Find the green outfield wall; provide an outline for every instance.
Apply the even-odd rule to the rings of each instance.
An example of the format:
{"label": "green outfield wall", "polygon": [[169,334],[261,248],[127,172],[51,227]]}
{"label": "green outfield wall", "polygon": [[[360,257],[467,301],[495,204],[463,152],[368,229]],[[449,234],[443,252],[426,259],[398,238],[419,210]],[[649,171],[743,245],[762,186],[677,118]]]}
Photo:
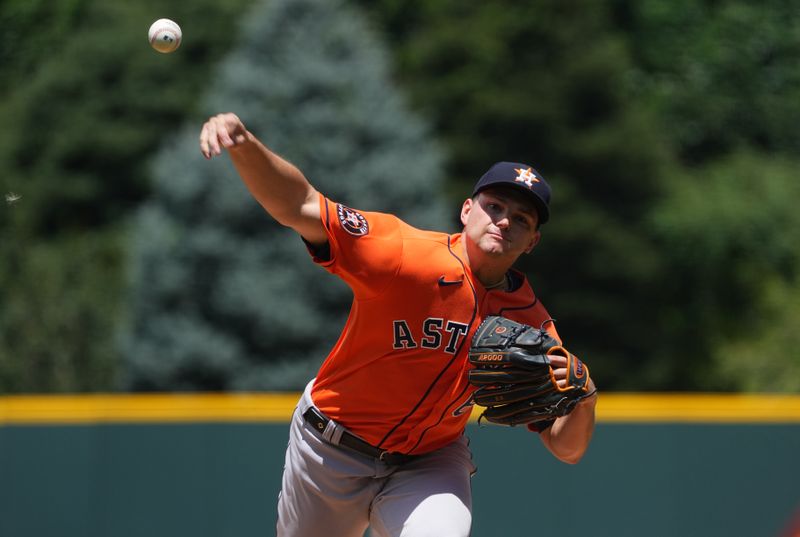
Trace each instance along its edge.
{"label": "green outfield wall", "polygon": [[[581,463],[572,467],[555,461],[540,444],[535,435],[520,429],[470,424],[468,430],[478,471],[474,478],[474,537],[529,536],[798,537],[800,529],[790,527],[800,508],[800,397],[628,395],[604,395],[598,407],[598,425],[591,447]],[[279,488],[290,413],[297,394],[288,395],[17,397],[0,398],[0,537],[241,537],[274,535],[275,505]]]}

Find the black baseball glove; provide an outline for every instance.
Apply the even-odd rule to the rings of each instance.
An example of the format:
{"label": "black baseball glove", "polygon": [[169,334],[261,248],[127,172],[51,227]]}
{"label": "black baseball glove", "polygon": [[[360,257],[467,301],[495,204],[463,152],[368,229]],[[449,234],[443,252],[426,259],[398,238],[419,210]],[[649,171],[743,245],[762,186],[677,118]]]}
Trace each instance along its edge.
{"label": "black baseball glove", "polygon": [[[593,394],[588,392],[589,370],[577,357],[570,353],[545,331],[498,316],[490,316],[485,319],[473,338],[468,358],[474,368],[469,371],[469,382],[478,388],[472,397],[475,403],[486,408],[480,418],[493,423],[510,426],[550,421],[570,413],[580,400]],[[569,373],[566,386],[562,388],[557,385],[549,357],[558,354],[567,358]]]}

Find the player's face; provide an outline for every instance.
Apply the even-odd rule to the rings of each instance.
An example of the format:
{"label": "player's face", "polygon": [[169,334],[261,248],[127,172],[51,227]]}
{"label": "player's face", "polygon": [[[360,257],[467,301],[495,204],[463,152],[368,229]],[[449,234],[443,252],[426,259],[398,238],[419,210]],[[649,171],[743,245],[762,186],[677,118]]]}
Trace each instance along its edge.
{"label": "player's face", "polygon": [[538,214],[532,204],[504,189],[489,189],[480,193],[473,199],[467,199],[462,206],[461,218],[465,234],[482,252],[494,256],[506,256],[513,259],[533,249],[540,239],[538,228]]}

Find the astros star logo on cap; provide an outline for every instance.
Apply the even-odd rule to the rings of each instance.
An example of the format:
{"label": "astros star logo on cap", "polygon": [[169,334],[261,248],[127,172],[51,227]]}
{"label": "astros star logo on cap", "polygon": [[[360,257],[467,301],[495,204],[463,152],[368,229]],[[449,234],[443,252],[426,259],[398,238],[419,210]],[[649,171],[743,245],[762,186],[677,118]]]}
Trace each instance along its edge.
{"label": "astros star logo on cap", "polygon": [[518,168],[513,169],[519,174],[515,179],[515,181],[524,183],[528,188],[532,188],[534,182],[538,183],[540,181],[535,175],[532,171],[530,167],[526,169]]}

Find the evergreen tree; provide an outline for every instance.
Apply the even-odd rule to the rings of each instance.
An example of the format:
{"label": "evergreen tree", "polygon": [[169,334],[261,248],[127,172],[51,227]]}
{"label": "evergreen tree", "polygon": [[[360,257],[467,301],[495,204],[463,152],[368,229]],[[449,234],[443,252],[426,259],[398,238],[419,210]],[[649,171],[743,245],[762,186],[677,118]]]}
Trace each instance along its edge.
{"label": "evergreen tree", "polygon": [[[299,236],[271,219],[245,189],[227,158],[204,162],[197,147],[198,121],[180,130],[175,142],[162,150],[154,162],[155,195],[142,207],[133,231],[134,250],[130,328],[122,339],[127,370],[126,385],[134,390],[220,390],[299,389],[314,374],[344,325],[352,294],[345,285],[313,264]],[[441,179],[440,156],[423,123],[412,115],[390,81],[386,51],[360,13],[338,0],[271,0],[260,5],[246,18],[240,45],[222,62],[205,104],[207,114],[234,110],[263,141],[297,165],[326,197],[360,209],[394,212],[418,227],[444,228],[445,213],[437,198]]]}
{"label": "evergreen tree", "polygon": [[149,191],[145,164],[164,136],[182,117],[196,110],[197,88],[206,80],[208,69],[231,42],[232,21],[251,0],[198,0],[169,7],[168,12],[188,30],[179,53],[160,55],[147,46],[146,31],[152,21],[164,14],[164,2],[155,0],[128,2],[120,0],[13,0],[0,3],[1,38],[0,121],[9,127],[0,132],[0,194],[21,196],[16,202],[7,203],[0,197],[0,342],[0,392],[96,391],[113,389],[118,356],[113,335],[121,315],[123,246],[120,233],[128,213]]}

